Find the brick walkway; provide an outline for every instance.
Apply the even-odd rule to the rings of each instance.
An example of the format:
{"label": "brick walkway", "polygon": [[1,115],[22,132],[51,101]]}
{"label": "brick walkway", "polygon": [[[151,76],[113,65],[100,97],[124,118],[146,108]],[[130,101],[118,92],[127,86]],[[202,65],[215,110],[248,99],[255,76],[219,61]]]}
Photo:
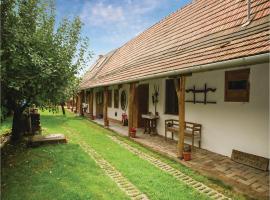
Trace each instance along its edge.
{"label": "brick walkway", "polygon": [[[205,175],[221,180],[225,183],[231,185],[237,191],[248,195],[254,198],[263,199],[269,199],[269,172],[262,171],[242,164],[237,163],[233,161],[228,157],[208,151],[203,149],[195,148],[192,153],[192,160],[188,162],[177,159],[177,141],[167,140],[160,136],[150,136],[147,134],[143,134],[140,128],[137,132],[137,138],[134,138],[133,140],[158,152],[164,155],[166,155],[187,166]],[[124,136],[127,136],[128,128],[112,122],[110,122],[110,129]],[[103,120],[95,120],[96,123],[103,125]]]}

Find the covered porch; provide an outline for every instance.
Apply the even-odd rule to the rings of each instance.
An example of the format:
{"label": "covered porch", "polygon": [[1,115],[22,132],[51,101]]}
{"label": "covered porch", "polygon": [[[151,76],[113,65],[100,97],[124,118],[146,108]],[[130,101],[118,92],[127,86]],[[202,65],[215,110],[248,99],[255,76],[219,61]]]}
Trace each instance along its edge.
{"label": "covered porch", "polygon": [[[143,129],[138,129],[137,131],[136,138],[129,138],[134,141],[163,155],[167,156],[176,161],[196,171],[213,179],[221,180],[223,182],[231,186],[239,192],[247,193],[255,198],[265,199],[269,199],[269,171],[264,171],[260,170],[241,164],[235,162],[230,159],[230,157],[225,156],[203,149],[195,147],[192,151],[192,160],[188,161],[180,160],[178,157],[177,141],[169,139],[165,140],[163,136],[158,135],[152,136],[143,133]],[[109,129],[123,136],[128,137],[128,127],[127,126],[123,126],[117,123],[110,121]],[[92,121],[104,127],[104,121],[101,119],[96,119]]]}
{"label": "covered porch", "polygon": [[[269,172],[262,171],[233,161],[230,157],[233,149],[240,150],[244,152],[250,152],[255,155],[260,155],[264,156],[264,150],[267,145],[264,141],[266,124],[263,117],[266,113],[265,108],[269,105],[263,98],[257,99],[257,88],[261,87],[258,74],[268,74],[268,69],[264,63],[256,67],[245,69],[227,71],[224,69],[215,71],[193,74],[186,74],[150,80],[100,87],[98,89],[92,88],[85,90],[79,96],[78,102],[88,94],[88,99],[83,100],[89,104],[88,117],[97,123],[108,128],[141,144],[173,159],[201,173],[230,185],[235,189],[256,198],[269,199]],[[251,71],[250,79],[253,85],[250,96],[245,100],[241,100],[240,102],[226,101],[226,85],[229,81],[225,79],[228,73],[244,73],[248,75],[245,81],[248,83],[249,72]],[[192,161],[186,161],[181,160],[183,154],[186,122],[188,121],[203,125],[203,136],[202,149],[195,147],[192,151]],[[139,116],[143,115],[158,116],[156,127],[159,135],[151,136],[148,134],[143,134],[143,129],[138,128]],[[170,139],[165,140],[164,135],[164,129],[166,137],[166,121],[173,120],[178,122],[176,133],[178,140],[174,141]],[[258,109],[259,104],[262,108],[259,117],[256,118],[252,117],[254,109]],[[128,126],[121,126],[121,115],[125,114],[128,120]],[[212,90],[206,100],[206,93],[195,99],[195,92],[206,92]],[[137,138],[131,138],[131,130],[137,128]],[[97,109],[99,100],[98,96],[102,98],[103,109]],[[103,113],[103,119],[95,119],[98,114],[98,110]],[[204,85],[204,89],[199,88],[195,91],[195,85]],[[256,138],[254,132],[254,127],[262,127],[262,129],[256,131]],[[140,92],[143,86],[147,86],[145,92]],[[159,96],[159,102],[154,101],[156,96]],[[146,107],[145,111],[139,110],[144,106]],[[173,122],[168,127],[172,128]],[[252,119],[253,124],[248,123]],[[265,104],[258,103],[265,101]],[[122,99],[123,92],[125,98]],[[148,97],[141,99],[138,97]],[[166,109],[171,107],[176,109]]]}

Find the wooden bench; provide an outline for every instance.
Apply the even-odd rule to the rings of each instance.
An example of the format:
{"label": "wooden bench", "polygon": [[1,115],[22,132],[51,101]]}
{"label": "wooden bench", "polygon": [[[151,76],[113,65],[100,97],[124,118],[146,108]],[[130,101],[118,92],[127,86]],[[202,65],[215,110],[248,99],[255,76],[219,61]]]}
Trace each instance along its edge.
{"label": "wooden bench", "polygon": [[[201,129],[202,125],[200,124],[189,122],[185,122],[185,129],[184,136],[192,139],[192,148],[194,145],[194,140],[197,139],[198,141],[199,148],[201,148]],[[179,130],[179,122],[178,120],[168,119],[169,120],[165,120],[165,137],[167,140],[167,132],[171,132],[172,134],[172,139],[174,139],[174,135],[175,133],[178,134]]]}

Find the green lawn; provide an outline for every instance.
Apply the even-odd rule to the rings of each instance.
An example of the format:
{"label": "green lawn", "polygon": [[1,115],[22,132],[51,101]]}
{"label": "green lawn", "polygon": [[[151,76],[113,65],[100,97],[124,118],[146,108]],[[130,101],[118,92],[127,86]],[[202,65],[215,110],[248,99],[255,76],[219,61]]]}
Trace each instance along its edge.
{"label": "green lawn", "polygon": [[[43,134],[54,133],[64,133],[68,138],[68,144],[44,146],[31,149],[27,149],[22,145],[18,147],[8,148],[7,155],[2,156],[2,199],[10,199],[14,200],[23,199],[36,199],[40,200],[51,199],[128,199],[125,193],[119,189],[116,183],[104,173],[89,155],[84,152],[78,144],[81,141],[91,145],[99,154],[125,176],[126,178],[151,199],[195,199],[209,199],[193,189],[178,181],[172,176],[158,169],[146,161],[131,153],[110,139],[107,135],[114,133],[84,119],[76,116],[68,112],[66,117],[59,114],[53,114],[46,111],[42,113],[42,122]],[[126,139],[119,136],[120,139],[141,150],[156,157],[161,159],[165,162],[198,180],[218,190],[235,199],[244,199],[244,198],[221,186],[196,173],[189,169],[175,162],[157,154]]]}
{"label": "green lawn", "polygon": [[12,117],[8,117],[4,120],[6,121],[1,122],[0,131],[0,135],[4,134],[8,132],[10,132],[10,131],[12,127],[11,128],[12,121]]}

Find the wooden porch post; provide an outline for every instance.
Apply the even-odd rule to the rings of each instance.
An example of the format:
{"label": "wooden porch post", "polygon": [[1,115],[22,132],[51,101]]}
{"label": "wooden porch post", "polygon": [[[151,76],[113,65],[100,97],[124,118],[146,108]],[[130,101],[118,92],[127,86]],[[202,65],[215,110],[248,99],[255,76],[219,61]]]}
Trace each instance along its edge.
{"label": "wooden porch post", "polygon": [[83,113],[82,104],[82,91],[77,95],[76,108],[76,112],[80,115],[84,114]]}
{"label": "wooden porch post", "polygon": [[89,109],[90,119],[93,120],[94,119],[93,116],[93,89],[91,89],[89,95]]}
{"label": "wooden porch post", "polygon": [[80,96],[80,115],[82,115],[83,117],[84,113],[83,106],[82,102],[84,101],[84,91],[81,91]]}
{"label": "wooden porch post", "polygon": [[181,76],[181,77],[179,81],[178,97],[179,119],[179,131],[178,148],[178,157],[182,159],[183,157],[184,142],[185,118],[185,76]]}
{"label": "wooden porch post", "polygon": [[135,83],[130,83],[129,95],[128,102],[128,136],[130,136],[130,132],[131,128],[135,127],[134,126],[133,112],[135,111],[134,101],[135,93],[135,87],[136,87]]}
{"label": "wooden porch post", "polygon": [[76,94],[76,98],[75,107],[75,113],[78,113],[79,111],[79,94]]}
{"label": "wooden porch post", "polygon": [[104,90],[104,98],[103,113],[104,125],[105,127],[109,126],[108,115],[107,111],[108,107],[108,87],[105,87]]}
{"label": "wooden porch post", "polygon": [[74,109],[74,105],[75,103],[74,100],[75,102],[74,94],[72,96],[72,100],[71,111],[75,110]]}

